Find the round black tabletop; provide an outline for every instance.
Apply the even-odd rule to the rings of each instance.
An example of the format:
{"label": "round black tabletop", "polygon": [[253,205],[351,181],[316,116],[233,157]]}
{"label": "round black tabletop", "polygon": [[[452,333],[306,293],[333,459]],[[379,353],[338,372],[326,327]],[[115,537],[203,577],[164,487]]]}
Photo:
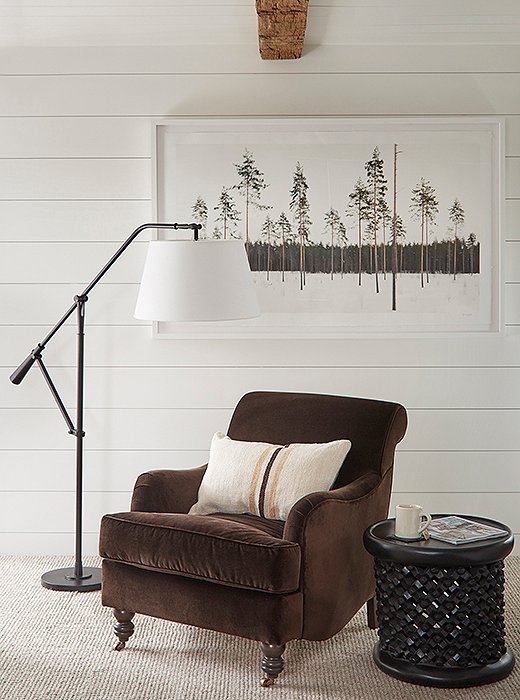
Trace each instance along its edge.
{"label": "round black tabletop", "polygon": [[[514,539],[511,529],[507,526],[497,521],[471,515],[459,515],[458,517],[466,518],[475,522],[505,530],[506,534],[494,538],[456,545],[432,539],[413,541],[404,541],[395,537],[395,519],[389,519],[375,523],[364,532],[364,543],[366,550],[377,559],[425,567],[469,566],[489,563],[502,560],[512,551]],[[454,514],[432,514],[433,519]]]}

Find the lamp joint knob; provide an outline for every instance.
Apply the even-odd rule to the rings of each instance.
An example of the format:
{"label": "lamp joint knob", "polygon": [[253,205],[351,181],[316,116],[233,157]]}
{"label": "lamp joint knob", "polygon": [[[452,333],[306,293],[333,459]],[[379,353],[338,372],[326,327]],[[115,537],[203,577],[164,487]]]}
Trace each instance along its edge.
{"label": "lamp joint knob", "polygon": [[76,429],[75,429],[67,431],[70,432],[68,433],[76,437],[80,436],[81,437],[85,437],[86,433],[83,431],[79,431]]}
{"label": "lamp joint knob", "polygon": [[45,346],[39,343],[38,343],[36,347],[32,350],[31,355],[31,356],[34,360],[41,359],[41,354],[42,352],[45,348]]}

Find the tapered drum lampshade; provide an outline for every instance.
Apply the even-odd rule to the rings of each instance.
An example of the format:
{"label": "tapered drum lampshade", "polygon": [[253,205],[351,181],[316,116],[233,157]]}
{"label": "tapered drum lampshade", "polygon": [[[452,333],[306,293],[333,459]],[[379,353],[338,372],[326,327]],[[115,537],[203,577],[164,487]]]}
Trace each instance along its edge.
{"label": "tapered drum lampshade", "polygon": [[243,241],[239,240],[162,240],[150,242],[134,316],[139,319],[178,322],[201,321],[221,321],[251,318],[259,315],[259,309]]}

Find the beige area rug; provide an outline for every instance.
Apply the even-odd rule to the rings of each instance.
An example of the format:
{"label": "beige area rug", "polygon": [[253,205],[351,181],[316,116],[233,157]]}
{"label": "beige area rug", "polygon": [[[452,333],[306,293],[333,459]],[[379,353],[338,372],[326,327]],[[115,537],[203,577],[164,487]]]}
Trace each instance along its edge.
{"label": "beige area rug", "polygon": [[[0,700],[258,700],[296,700],[315,698],[327,700],[465,700],[520,700],[520,660],[510,676],[501,682],[476,688],[444,690],[410,685],[388,677],[375,667],[371,653],[377,634],[366,627],[364,609],[333,639],[321,643],[291,642],[285,654],[286,670],[272,689],[258,687],[260,654],[257,643],[208,631],[141,616],[135,617],[136,631],[124,652],[113,652],[112,612],[100,606],[100,593],[72,593],[48,591],[40,586],[39,577],[44,571],[69,565],[62,558],[10,557],[0,557]],[[520,657],[520,560],[517,556],[507,561],[507,626],[509,647]],[[86,565],[96,565],[94,558],[87,558]]]}

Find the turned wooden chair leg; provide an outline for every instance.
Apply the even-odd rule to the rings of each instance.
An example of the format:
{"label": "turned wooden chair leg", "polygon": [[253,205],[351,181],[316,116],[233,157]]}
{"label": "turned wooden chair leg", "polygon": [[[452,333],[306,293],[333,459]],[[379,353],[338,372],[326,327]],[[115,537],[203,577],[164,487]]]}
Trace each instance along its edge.
{"label": "turned wooden chair leg", "polygon": [[366,602],[367,610],[367,619],[368,625],[370,629],[378,629],[377,615],[376,600],[375,596],[370,599]]}
{"label": "turned wooden chair leg", "polygon": [[136,613],[114,609],[112,610],[116,618],[117,622],[113,627],[115,633],[119,640],[114,647],[114,650],[119,651],[123,650],[128,640],[134,632],[134,625],[131,621],[135,614]]}
{"label": "turned wooden chair leg", "polygon": [[261,643],[262,657],[261,667],[264,675],[260,682],[261,687],[269,687],[273,685],[275,680],[282,671],[284,667],[284,661],[282,656],[285,649],[285,644],[277,645]]}

